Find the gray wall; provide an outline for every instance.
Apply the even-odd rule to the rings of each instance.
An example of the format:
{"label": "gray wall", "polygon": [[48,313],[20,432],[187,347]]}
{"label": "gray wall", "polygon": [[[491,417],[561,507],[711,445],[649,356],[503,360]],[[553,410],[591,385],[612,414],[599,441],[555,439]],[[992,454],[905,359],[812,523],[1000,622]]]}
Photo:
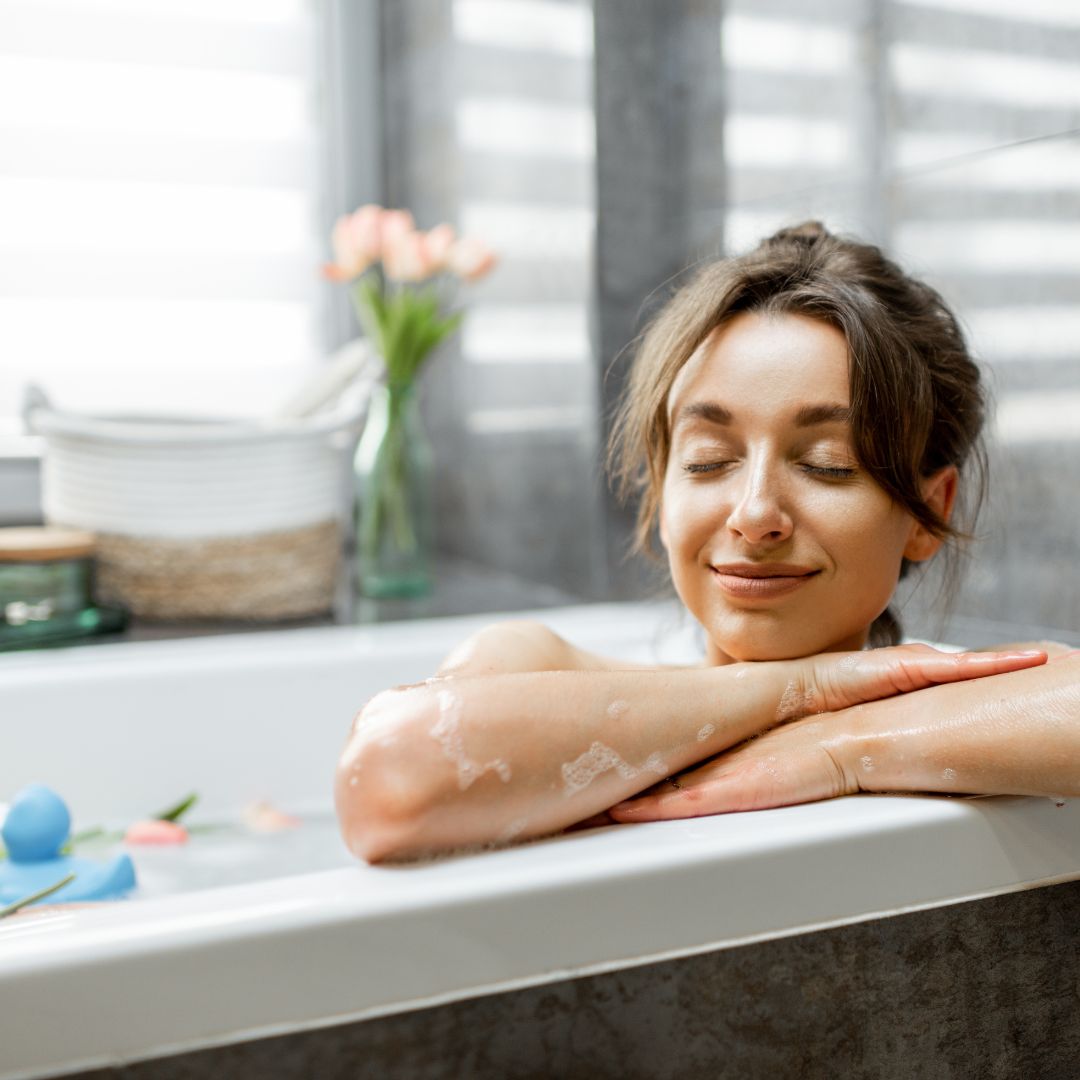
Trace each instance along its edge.
{"label": "gray wall", "polygon": [[[688,263],[719,254],[727,180],[723,163],[724,81],[720,77],[722,0],[677,0],[663,5],[647,0],[595,0],[595,102],[597,137],[597,234],[593,301],[595,364],[601,405],[598,423],[604,445],[625,382],[633,339],[649,316],[671,295]],[[629,557],[634,507],[619,505],[609,491],[604,494],[606,531],[603,538],[607,596],[636,599],[669,590],[666,565]]]}
{"label": "gray wall", "polygon": [[436,358],[424,376],[422,398],[438,459],[439,545],[446,552],[536,581],[553,583],[579,596],[603,592],[601,486],[594,469],[597,451],[596,404],[588,326],[592,237],[595,219],[591,12],[582,0],[547,3],[539,20],[502,19],[510,4],[411,0],[382,5],[385,194],[388,205],[408,206],[425,228],[445,219],[489,242],[501,255],[500,267],[488,279],[464,291],[469,313],[463,332]]}
{"label": "gray wall", "polygon": [[[544,25],[507,30],[514,1],[409,0],[382,4],[385,201],[413,208],[424,227],[444,218],[477,228],[504,253],[503,265],[470,302],[474,330],[436,360],[425,380],[425,403],[441,459],[441,544],[447,551],[589,597],[642,595],[652,588],[650,573],[623,559],[631,517],[605,495],[598,468],[607,423],[625,367],[618,357],[680,267],[718,252],[743,250],[783,223],[811,216],[886,246],[909,269],[939,287],[967,324],[1001,406],[994,439],[993,495],[951,624],[943,628],[934,615],[932,578],[904,598],[908,630],[980,643],[1015,636],[1080,633],[1080,579],[1073,569],[1080,514],[1074,496],[1080,461],[1080,25],[1075,4],[1062,0],[1058,22],[994,0],[978,5],[884,0],[550,0]],[[582,125],[593,124],[590,147],[581,148]]]}

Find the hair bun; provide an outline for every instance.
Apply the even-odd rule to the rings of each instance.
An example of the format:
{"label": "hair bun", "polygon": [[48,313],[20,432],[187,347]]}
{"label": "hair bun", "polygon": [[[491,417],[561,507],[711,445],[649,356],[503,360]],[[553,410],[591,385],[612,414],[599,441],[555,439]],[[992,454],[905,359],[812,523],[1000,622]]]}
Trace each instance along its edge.
{"label": "hair bun", "polygon": [[781,229],[769,238],[769,242],[778,242],[793,241],[810,246],[832,235],[822,222],[815,220],[809,220],[797,225]]}

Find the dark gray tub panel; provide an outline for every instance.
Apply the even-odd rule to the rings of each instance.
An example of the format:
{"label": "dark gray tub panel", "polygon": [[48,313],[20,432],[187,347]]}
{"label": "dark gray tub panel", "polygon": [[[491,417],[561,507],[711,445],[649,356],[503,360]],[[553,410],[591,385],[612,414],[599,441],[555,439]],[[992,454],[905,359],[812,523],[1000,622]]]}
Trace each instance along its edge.
{"label": "dark gray tub panel", "polygon": [[577,1078],[631,1080],[780,1078],[886,1080],[1078,1080],[1080,1072],[1080,881],[958,904],[360,1022],[77,1074],[77,1080],[396,1080]]}

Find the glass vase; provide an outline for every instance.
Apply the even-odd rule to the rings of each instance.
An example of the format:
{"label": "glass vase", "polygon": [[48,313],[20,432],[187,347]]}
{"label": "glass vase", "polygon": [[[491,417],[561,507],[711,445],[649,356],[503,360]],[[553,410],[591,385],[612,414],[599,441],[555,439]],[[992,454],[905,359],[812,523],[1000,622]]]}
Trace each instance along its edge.
{"label": "glass vase", "polygon": [[356,526],[359,589],[363,595],[375,598],[406,598],[426,595],[432,587],[431,570],[434,540],[433,461],[419,408],[414,385],[379,386],[372,397],[366,424],[356,452],[354,470],[357,487]]}

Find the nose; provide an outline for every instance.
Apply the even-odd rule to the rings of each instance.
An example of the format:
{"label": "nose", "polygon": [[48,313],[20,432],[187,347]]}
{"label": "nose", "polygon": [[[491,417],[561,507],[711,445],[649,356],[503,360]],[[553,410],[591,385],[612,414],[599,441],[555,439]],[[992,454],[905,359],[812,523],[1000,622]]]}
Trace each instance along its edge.
{"label": "nose", "polygon": [[736,480],[737,486],[733,493],[734,503],[728,516],[727,525],[731,531],[749,543],[758,544],[765,542],[774,543],[786,540],[791,534],[794,523],[786,507],[781,484],[763,462],[756,465],[747,467],[742,477]]}

